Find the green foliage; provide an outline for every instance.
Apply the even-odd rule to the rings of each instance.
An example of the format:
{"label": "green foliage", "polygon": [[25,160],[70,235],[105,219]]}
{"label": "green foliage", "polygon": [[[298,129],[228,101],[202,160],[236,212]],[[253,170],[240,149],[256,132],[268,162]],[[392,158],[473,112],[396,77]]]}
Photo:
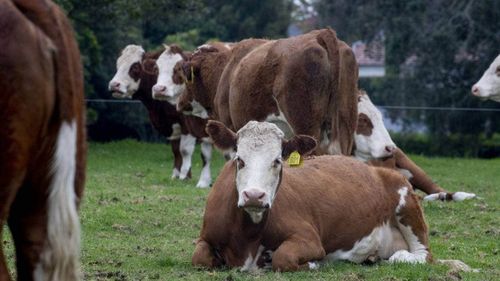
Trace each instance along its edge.
{"label": "green foliage", "polygon": [[[205,203],[209,190],[194,188],[201,169],[198,146],[193,161],[193,179],[187,181],[171,180],[172,162],[170,148],[162,144],[148,144],[131,141],[121,141],[105,144],[90,143],[89,151],[86,189],[80,212],[82,225],[82,263],[85,280],[287,280],[446,280],[500,280],[498,251],[500,230],[498,211],[500,207],[500,174],[498,170],[500,159],[486,160],[451,158],[431,158],[412,156],[413,160],[418,164],[436,181],[445,188],[454,191],[467,191],[477,193],[480,199],[457,203],[425,202],[423,206],[430,232],[430,243],[434,259],[459,259],[474,268],[480,269],[480,273],[454,273],[445,266],[435,264],[421,265],[394,265],[379,263],[372,266],[357,265],[345,262],[337,262],[323,266],[317,271],[286,273],[266,272],[254,275],[233,270],[202,270],[191,267],[191,256],[194,250],[193,242],[199,235]],[[14,268],[14,257],[12,243],[5,230],[3,245],[10,269]],[[212,177],[217,175],[224,162],[220,154],[214,151]]]}
{"label": "green foliage", "polygon": [[[381,105],[399,105],[449,107],[483,107],[500,108],[500,103],[484,102],[470,94],[470,88],[481,76],[493,59],[498,55],[500,43],[500,2],[495,0],[475,1],[464,0],[454,1],[441,0],[437,1],[424,1],[420,0],[402,1],[395,0],[379,1],[342,0],[338,1],[314,0],[322,25],[331,25],[337,30],[339,37],[348,41],[359,40],[370,40],[380,32],[384,33],[386,52],[386,78],[362,80],[361,85],[368,90],[374,103]],[[436,141],[444,154],[455,154],[447,144],[447,139],[456,134],[464,135],[463,141],[471,141],[463,145],[474,146],[474,135],[484,134],[490,136],[495,132],[500,132],[500,120],[498,112],[451,112],[445,113],[436,111],[420,112],[407,112],[404,118],[408,125],[423,120]]]}

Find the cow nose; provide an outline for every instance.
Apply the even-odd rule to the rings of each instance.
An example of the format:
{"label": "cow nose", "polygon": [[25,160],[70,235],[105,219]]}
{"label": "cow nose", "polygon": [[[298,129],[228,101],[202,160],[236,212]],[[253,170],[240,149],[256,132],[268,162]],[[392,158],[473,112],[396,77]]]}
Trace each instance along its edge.
{"label": "cow nose", "polygon": [[109,89],[111,90],[115,90],[119,89],[120,85],[120,83],[115,81],[111,81],[113,82],[110,82]]}
{"label": "cow nose", "polygon": [[472,94],[476,96],[479,96],[479,87],[475,85],[474,85],[471,90]]}
{"label": "cow nose", "polygon": [[385,146],[385,150],[389,153],[392,154],[395,150],[397,148],[393,145],[387,145],[389,146]]}
{"label": "cow nose", "polygon": [[162,85],[156,85],[153,87],[153,91],[156,93],[160,93],[165,92],[166,88],[166,86]]}
{"label": "cow nose", "polygon": [[265,193],[261,191],[255,190],[248,190],[243,192],[244,198],[247,200],[258,200],[262,199],[265,195]]}

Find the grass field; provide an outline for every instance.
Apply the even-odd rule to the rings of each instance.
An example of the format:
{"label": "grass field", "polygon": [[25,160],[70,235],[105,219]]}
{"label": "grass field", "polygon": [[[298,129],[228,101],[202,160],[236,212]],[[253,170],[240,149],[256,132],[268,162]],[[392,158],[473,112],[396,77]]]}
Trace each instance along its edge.
{"label": "grass field", "polygon": [[[201,168],[198,149],[194,157],[193,179],[185,182],[170,179],[173,158],[167,145],[138,143],[132,140],[106,144],[90,144],[89,151],[86,190],[81,212],[82,231],[82,265],[86,280],[301,280],[500,280],[500,159],[488,160],[411,157],[442,186],[451,190],[469,191],[478,194],[478,199],[459,203],[427,202],[423,204],[430,231],[431,250],[436,259],[458,259],[479,270],[479,273],[451,272],[445,265],[392,265],[380,263],[372,266],[363,266],[342,262],[329,264],[316,271],[292,273],[281,273],[265,272],[254,275],[233,270],[221,270],[211,271],[194,269],[190,263],[195,240],[200,230],[205,201],[209,189],[198,189],[194,187]],[[13,248],[8,235],[4,235],[4,244],[10,267],[13,270]],[[215,152],[212,173],[214,180],[224,161],[219,153]]]}

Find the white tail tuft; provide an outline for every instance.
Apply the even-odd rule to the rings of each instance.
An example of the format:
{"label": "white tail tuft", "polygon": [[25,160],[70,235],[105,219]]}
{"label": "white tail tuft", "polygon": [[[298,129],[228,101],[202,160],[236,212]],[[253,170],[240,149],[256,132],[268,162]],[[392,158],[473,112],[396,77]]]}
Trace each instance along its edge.
{"label": "white tail tuft", "polygon": [[50,187],[48,201],[48,215],[47,238],[41,257],[40,262],[37,267],[34,274],[34,279],[38,281],[49,281],[63,280],[72,281],[81,279],[79,263],[80,241],[80,227],[76,202],[75,185],[76,159],[76,124],[74,120],[72,123],[63,122],[60,128],[53,160],[52,173],[53,177]]}

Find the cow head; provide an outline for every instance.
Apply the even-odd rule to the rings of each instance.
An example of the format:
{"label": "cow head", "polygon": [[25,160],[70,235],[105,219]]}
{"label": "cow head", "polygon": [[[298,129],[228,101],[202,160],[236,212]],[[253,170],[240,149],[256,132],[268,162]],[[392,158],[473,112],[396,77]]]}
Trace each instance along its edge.
{"label": "cow head", "polygon": [[143,59],[145,52],[141,46],[135,45],[128,45],[121,53],[120,57],[117,60],[117,72],[109,83],[108,89],[115,98],[131,98],[139,88],[142,69],[141,63]]}
{"label": "cow head", "polygon": [[490,99],[495,101],[500,102],[500,54],[493,62],[485,72],[478,82],[472,87],[472,94],[476,96],[481,98]]}
{"label": "cow head", "polygon": [[176,106],[179,95],[185,90],[185,86],[183,78],[181,75],[182,60],[185,59],[181,48],[175,45],[170,46],[164,45],[165,49],[158,59],[155,61],[159,72],[157,83],[153,86],[152,91],[153,99],[168,101],[168,102]]}
{"label": "cow head", "polygon": [[202,118],[207,119],[209,110],[212,102],[207,94],[207,89],[202,80],[203,80],[201,76],[212,70],[207,68],[203,69],[203,65],[206,58],[212,53],[220,51],[216,47],[206,44],[197,48],[189,60],[182,61],[182,62],[174,71],[174,75],[178,75],[185,82],[187,90],[180,95],[177,105],[177,110],[184,113],[193,115]]}
{"label": "cow head", "polygon": [[374,159],[392,156],[396,148],[396,146],[392,140],[383,122],[382,114],[374,105],[368,96],[364,91],[360,91],[358,98],[358,123],[354,138],[355,142],[355,149],[354,153],[356,157],[360,158],[366,161]]}
{"label": "cow head", "polygon": [[275,124],[264,122],[250,121],[236,133],[233,132],[221,123],[216,121],[209,121],[206,128],[207,133],[209,134],[218,148],[223,150],[236,148],[236,155],[234,159],[236,166],[236,187],[238,194],[237,206],[244,209],[250,216],[255,224],[260,222],[264,213],[267,209],[271,208],[281,181],[281,177],[283,166],[283,159],[286,159],[293,151],[297,151],[301,154],[306,154],[316,148],[316,141],[311,137],[303,135],[298,135],[289,140],[284,140],[284,134]]}

